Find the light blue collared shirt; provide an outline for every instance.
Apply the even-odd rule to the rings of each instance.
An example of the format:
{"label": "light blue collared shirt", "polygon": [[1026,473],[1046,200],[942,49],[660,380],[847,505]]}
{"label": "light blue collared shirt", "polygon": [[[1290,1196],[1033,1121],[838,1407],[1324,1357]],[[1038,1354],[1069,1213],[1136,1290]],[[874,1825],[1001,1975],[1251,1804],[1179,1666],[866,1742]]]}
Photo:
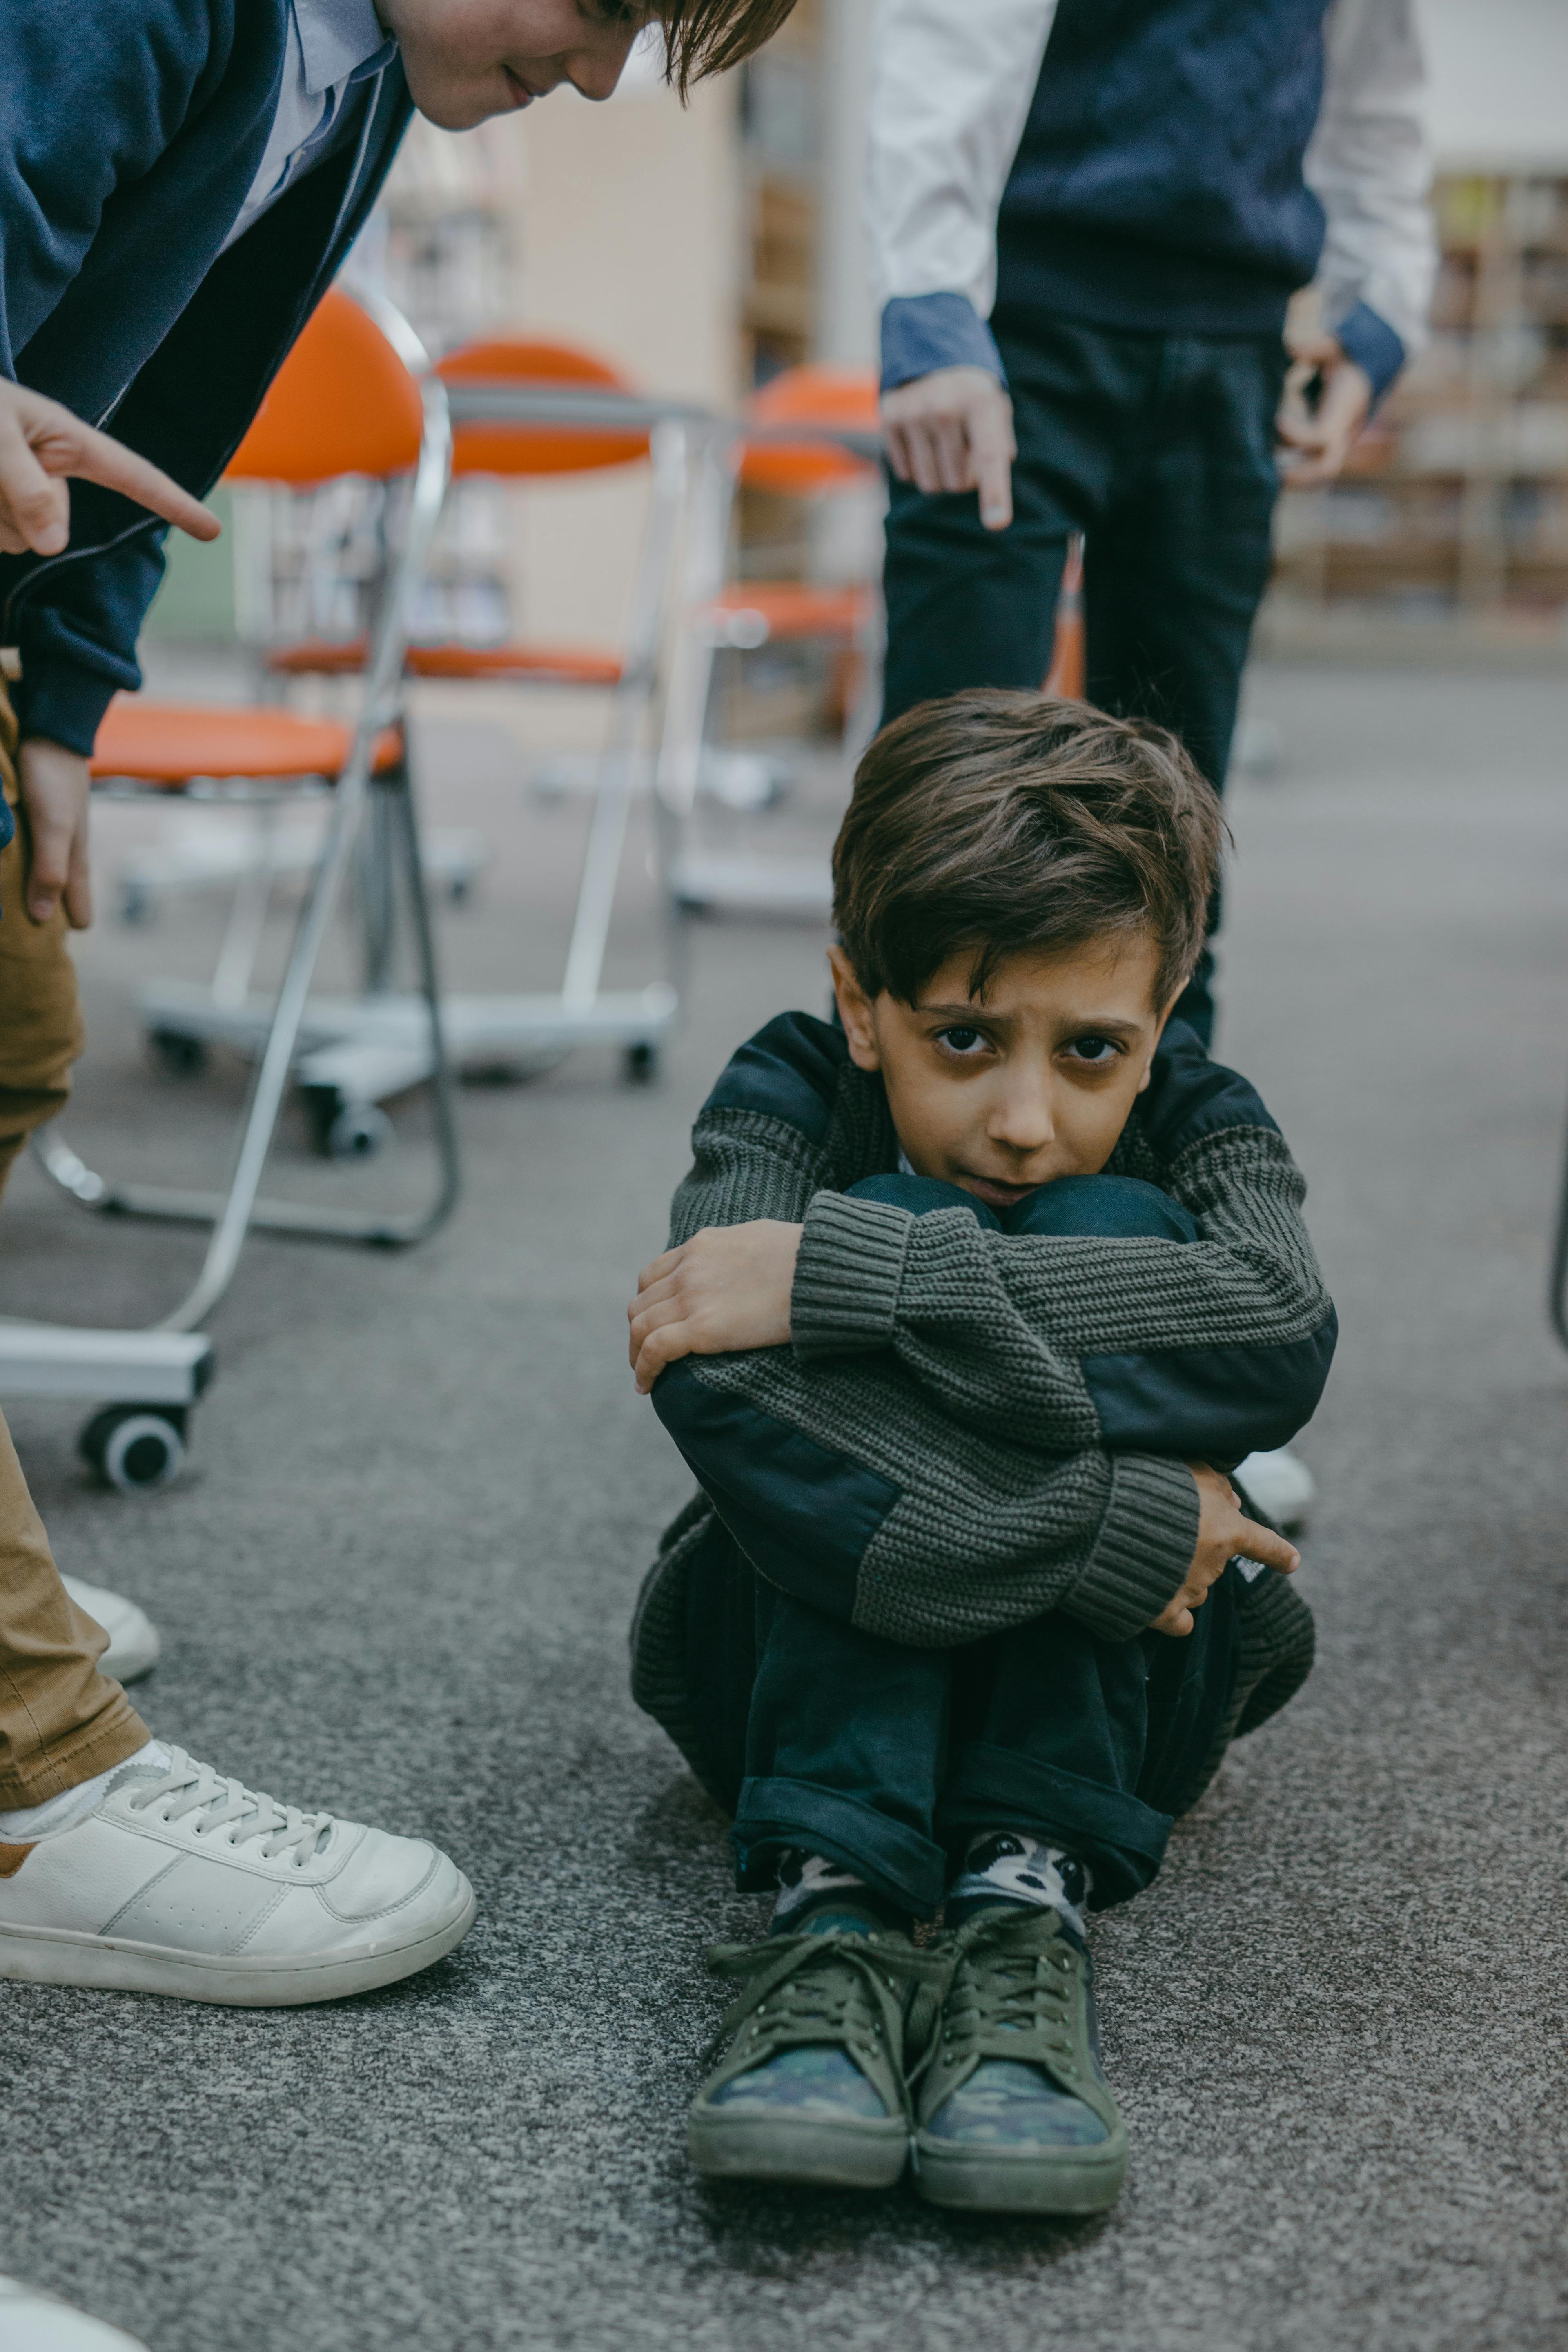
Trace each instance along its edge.
{"label": "light blue collared shirt", "polygon": [[395,54],[395,44],[383,30],[372,0],[290,0],[283,70],[272,129],[252,186],[225,242],[225,251],[329,149],[341,121],[343,103],[352,86],[379,72]]}

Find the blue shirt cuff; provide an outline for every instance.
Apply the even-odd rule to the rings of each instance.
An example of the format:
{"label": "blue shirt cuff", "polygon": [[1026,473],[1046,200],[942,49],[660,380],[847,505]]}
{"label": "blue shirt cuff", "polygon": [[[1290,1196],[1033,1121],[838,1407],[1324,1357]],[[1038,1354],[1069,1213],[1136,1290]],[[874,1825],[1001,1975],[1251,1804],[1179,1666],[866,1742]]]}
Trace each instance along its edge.
{"label": "blue shirt cuff", "polygon": [[1332,330],[1347,357],[1363,369],[1372,382],[1374,404],[1384,394],[1405,365],[1405,347],[1400,335],[1365,302],[1359,302]]}
{"label": "blue shirt cuff", "polygon": [[896,298],[885,304],[881,320],[881,388],[884,392],[940,369],[961,365],[981,366],[1005,384],[1005,372],[989,327],[981,320],[968,298],[957,292],[941,291],[921,296]]}

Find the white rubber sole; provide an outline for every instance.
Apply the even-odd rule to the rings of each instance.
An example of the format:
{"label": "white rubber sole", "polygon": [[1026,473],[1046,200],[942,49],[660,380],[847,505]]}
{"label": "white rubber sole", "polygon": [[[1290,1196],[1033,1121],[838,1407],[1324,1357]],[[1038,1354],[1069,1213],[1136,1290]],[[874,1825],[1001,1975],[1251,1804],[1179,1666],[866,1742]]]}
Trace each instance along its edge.
{"label": "white rubber sole", "polygon": [[78,1931],[0,1925],[0,1979],[37,1984],[147,1993],[230,2006],[275,2007],[300,2005],[348,1997],[398,1981],[428,1967],[456,1948],[474,1924],[478,1902],[466,1878],[459,1875],[459,1892],[447,1914],[414,1940],[375,1941],[329,1955],[247,1959],[230,1955],[206,1956]]}

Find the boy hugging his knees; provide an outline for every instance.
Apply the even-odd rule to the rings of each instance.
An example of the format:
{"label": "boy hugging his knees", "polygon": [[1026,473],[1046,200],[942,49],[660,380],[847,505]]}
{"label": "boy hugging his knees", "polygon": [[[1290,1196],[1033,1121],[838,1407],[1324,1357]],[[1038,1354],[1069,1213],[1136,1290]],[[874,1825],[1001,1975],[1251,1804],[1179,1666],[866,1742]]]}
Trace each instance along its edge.
{"label": "boy hugging his knees", "polygon": [[730,1813],[741,1887],[773,1894],[768,1937],[710,1958],[739,1987],[689,2126],[692,2159],[708,2175],[872,2188],[897,2181],[912,2148],[920,2193],[942,2206],[1088,2213],[1113,2202],[1126,2172],[1126,2134],[1100,2063],[1084,1914],[1138,1894],[1234,1737],[1255,1728],[1297,1691],[1312,1661],[1311,1617],[1287,1580],[1299,1556],[1238,1497],[1226,1470],[1292,1437],[1319,1402],[1336,1324],[1301,1217],[1304,1182],[1262,1101],[1170,1014],[1200,951],[1224,835],[1217,800],[1169,734],[1033,694],[975,690],[910,711],[865,756],[835,852],[837,1025],[784,1013],[736,1053],[701,1111],[667,1252],[644,1272],[631,1310],[633,1366],[702,1490],[666,1534],[633,1626],[634,1690]]}

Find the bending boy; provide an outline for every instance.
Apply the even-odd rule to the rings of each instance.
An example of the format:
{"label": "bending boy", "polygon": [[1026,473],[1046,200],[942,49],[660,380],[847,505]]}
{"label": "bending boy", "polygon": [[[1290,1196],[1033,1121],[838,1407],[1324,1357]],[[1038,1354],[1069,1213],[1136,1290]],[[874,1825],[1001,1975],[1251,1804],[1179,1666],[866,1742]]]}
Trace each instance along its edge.
{"label": "bending boy", "polygon": [[[1292,1436],[1316,1407],[1336,1324],[1300,1215],[1303,1181],[1257,1094],[1169,1014],[1200,953],[1224,830],[1215,796],[1168,733],[1030,694],[978,689],[918,709],[882,732],[864,759],[836,852],[837,1029],[797,1013],[779,1017],[734,1055],[696,1123],[694,1167],[675,1195],[670,1250],[646,1270],[631,1309],[633,1365],[702,1487],[666,1536],[633,1627],[634,1689],[733,1819],[740,1885],[774,1894],[767,1941],[714,1957],[742,1987],[689,2126],[694,2160],[711,2174],[879,2186],[901,2174],[912,2129],[921,2194],[952,2206],[1092,2211],[1116,2198],[1126,2167],[1126,2135],[1100,2067],[1083,1913],[1139,1893],[1232,1738],[1272,1715],[1310,1671],[1312,1621],[1288,1582],[1294,1549],[1245,1512],[1225,1469]],[[918,1947],[910,1929],[942,1911],[941,1935]]]}
{"label": "bending boy", "polygon": [[[62,1108],[82,1033],[66,929],[89,922],[88,755],[113,693],[138,686],[137,635],[162,574],[165,522],[212,538],[217,524],[196,502],[225,469],[281,362],[366,219],[414,110],[456,131],[564,87],[608,98],[643,26],[663,24],[678,83],[739,61],[787,16],[794,0],[3,0],[6,69],[0,90],[0,639],[16,698],[0,697],[0,1185],[30,1131]],[[106,1635],[67,1593],[0,1421],[0,1978],[146,1990],[237,2004],[313,2000],[391,1981],[441,1958],[468,1931],[475,1901],[463,1874],[428,1845],[275,1801],[152,1739],[118,1685],[98,1670]]]}

